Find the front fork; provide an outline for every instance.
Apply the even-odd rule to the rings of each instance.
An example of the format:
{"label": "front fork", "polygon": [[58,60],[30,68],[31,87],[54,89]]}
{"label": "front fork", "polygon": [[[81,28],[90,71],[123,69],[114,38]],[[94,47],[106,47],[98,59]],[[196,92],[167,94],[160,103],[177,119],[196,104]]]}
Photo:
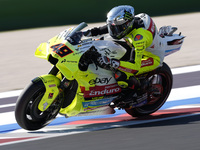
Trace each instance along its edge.
{"label": "front fork", "polygon": [[62,77],[58,77],[57,75],[59,71],[56,66],[53,66],[51,70],[50,69],[49,74],[40,76],[40,77],[35,78],[32,82],[35,82],[33,83],[40,81],[44,84],[46,90],[38,106],[38,108],[40,111],[44,111],[48,109],[55,100],[55,99],[60,98],[62,99],[62,94],[59,93],[62,93],[66,85],[64,86],[62,82],[64,82],[64,80],[62,80]]}

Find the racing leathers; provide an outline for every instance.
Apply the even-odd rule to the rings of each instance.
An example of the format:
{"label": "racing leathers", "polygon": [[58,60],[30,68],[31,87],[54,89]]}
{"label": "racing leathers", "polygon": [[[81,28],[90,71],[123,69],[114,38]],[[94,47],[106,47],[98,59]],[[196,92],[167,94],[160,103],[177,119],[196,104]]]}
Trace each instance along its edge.
{"label": "racing leathers", "polygon": [[[123,72],[129,77],[133,75],[134,74],[140,74],[151,71],[160,66],[161,66],[164,58],[164,52],[162,49],[162,45],[161,38],[158,34],[158,32],[155,24],[150,16],[146,14],[142,13],[135,16],[135,20],[133,25],[133,29],[129,34],[124,37],[124,39],[127,43],[132,49],[132,53],[134,52],[135,54],[130,56],[129,60],[124,61],[120,59],[120,64],[118,68],[117,69]],[[90,30],[90,32],[91,36],[95,36],[104,34],[108,33],[108,30],[107,25],[97,28],[96,27]]]}

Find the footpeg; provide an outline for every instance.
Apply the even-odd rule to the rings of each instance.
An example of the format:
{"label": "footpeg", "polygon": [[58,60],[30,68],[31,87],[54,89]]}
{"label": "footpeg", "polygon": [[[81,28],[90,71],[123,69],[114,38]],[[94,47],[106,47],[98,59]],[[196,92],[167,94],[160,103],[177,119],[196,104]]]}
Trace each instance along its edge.
{"label": "footpeg", "polygon": [[148,97],[148,95],[149,94],[145,93],[140,96],[138,96],[134,102],[129,104],[130,108],[140,107],[144,105],[149,101],[147,101]]}

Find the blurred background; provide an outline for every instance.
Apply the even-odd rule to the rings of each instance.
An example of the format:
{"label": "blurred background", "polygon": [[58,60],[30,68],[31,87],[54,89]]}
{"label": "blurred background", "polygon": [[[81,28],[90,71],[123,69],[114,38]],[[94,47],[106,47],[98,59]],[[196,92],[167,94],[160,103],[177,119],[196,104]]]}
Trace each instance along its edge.
{"label": "blurred background", "polygon": [[158,28],[164,25],[170,25],[178,27],[178,32],[182,32],[182,34],[186,36],[183,46],[180,52],[174,54],[169,57],[165,58],[165,62],[172,68],[182,66],[200,64],[199,54],[200,54],[198,41],[200,33],[199,27],[200,25],[200,20],[198,21],[200,17],[200,0],[192,0],[188,1],[184,0],[169,0],[165,1],[155,0],[82,0],[71,1],[67,0],[0,0],[0,78],[0,92],[22,89],[31,82],[30,80],[40,75],[48,73],[51,66],[48,61],[35,57],[34,53],[39,44],[48,40],[67,28],[84,21],[89,24],[88,28],[96,26],[104,25],[106,20],[106,16],[110,9],[118,5],[132,5],[135,9],[135,13],[138,14],[144,12],[148,14],[152,17]]}
{"label": "blurred background", "polygon": [[64,0],[19,0],[0,0],[0,31],[1,31],[30,28],[40,27],[55,26],[74,24],[80,23],[82,20],[88,23],[99,22],[104,22],[106,19],[106,15],[109,10],[113,7],[119,5],[125,4],[134,6],[136,10],[136,14],[143,12],[147,12],[151,16],[155,16],[184,13],[200,11],[200,0],[175,0],[177,1],[171,0],[164,1],[156,0],[95,0],[78,0],[74,1]]}

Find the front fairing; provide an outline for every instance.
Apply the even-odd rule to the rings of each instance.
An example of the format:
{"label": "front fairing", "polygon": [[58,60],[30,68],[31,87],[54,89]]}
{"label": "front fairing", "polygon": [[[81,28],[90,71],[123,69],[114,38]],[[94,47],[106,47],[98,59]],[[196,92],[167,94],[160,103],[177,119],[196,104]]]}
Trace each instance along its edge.
{"label": "front fairing", "polygon": [[[56,66],[67,79],[72,80],[75,78],[76,71],[78,71],[79,70],[78,65],[79,60],[81,56],[84,51],[79,51],[81,50],[77,49],[77,43],[76,45],[72,45],[73,42],[72,41],[71,37],[77,35],[75,31],[76,31],[77,28],[70,28],[61,32],[61,33],[54,37],[49,40],[45,43],[41,43],[37,49],[36,48],[35,56],[40,58],[45,59],[51,62],[49,59],[50,55],[57,61]],[[81,37],[81,36],[76,39],[74,39],[78,42],[80,41]]]}
{"label": "front fairing", "polygon": [[48,60],[49,55],[51,54],[53,49],[51,47],[54,45],[65,42],[65,38],[73,29],[74,28],[70,28],[68,29],[67,29],[63,31],[59,34],[49,40],[47,41],[49,42],[42,43],[38,46],[35,52],[35,56],[39,58],[46,59]]}
{"label": "front fairing", "polygon": [[[55,45],[55,48],[51,54],[51,56],[57,59],[59,61],[56,64],[56,66],[61,72],[68,80],[72,80],[76,77],[75,76],[79,70],[78,65],[80,58],[82,54],[83,53],[76,53],[75,49],[74,51],[74,46],[73,46],[68,42],[64,43],[66,44],[61,44]],[[61,48],[57,48],[57,46],[59,47]]]}

